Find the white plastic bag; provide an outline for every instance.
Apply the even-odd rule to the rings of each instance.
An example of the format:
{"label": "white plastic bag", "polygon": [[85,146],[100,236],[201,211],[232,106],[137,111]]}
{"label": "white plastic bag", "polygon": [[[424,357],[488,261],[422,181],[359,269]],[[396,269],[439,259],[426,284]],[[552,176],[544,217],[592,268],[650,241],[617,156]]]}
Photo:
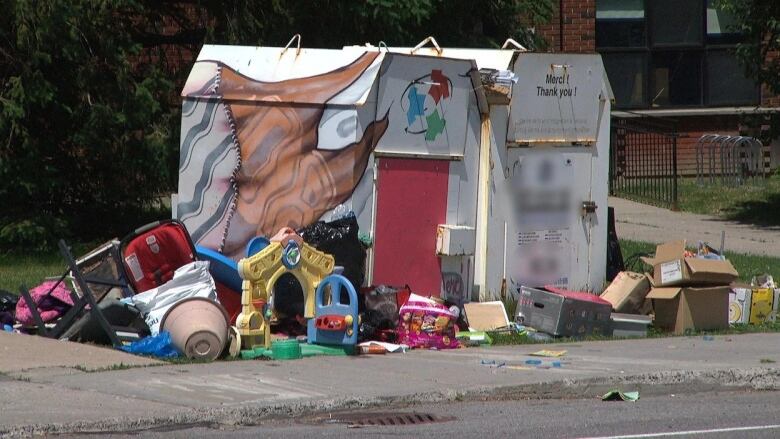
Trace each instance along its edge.
{"label": "white plastic bag", "polygon": [[218,302],[214,280],[210,274],[208,261],[195,261],[179,268],[175,271],[172,279],[163,285],[136,295],[132,297],[132,302],[143,314],[152,336],[159,334],[161,320],[169,308],[182,300],[193,297],[204,297]]}

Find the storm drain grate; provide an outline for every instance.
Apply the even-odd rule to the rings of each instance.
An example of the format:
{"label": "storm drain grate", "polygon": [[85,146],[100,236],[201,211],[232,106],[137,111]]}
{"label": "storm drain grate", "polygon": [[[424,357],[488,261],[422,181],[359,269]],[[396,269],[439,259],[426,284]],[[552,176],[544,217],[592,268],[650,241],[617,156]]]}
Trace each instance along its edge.
{"label": "storm drain grate", "polygon": [[358,413],[336,414],[325,420],[326,423],[336,423],[347,424],[351,426],[398,426],[415,425],[446,422],[456,419],[453,417],[444,417],[426,413],[421,413],[414,412],[410,413]]}

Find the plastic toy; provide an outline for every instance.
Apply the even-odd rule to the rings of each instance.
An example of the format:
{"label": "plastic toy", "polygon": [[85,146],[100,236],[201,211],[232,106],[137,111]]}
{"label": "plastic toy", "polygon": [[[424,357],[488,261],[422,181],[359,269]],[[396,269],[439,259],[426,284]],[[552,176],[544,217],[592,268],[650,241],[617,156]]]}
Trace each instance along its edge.
{"label": "plastic toy", "polygon": [[257,253],[269,245],[270,241],[265,237],[261,236],[258,236],[251,239],[248,243],[246,249],[246,257],[250,257]]}
{"label": "plastic toy", "polygon": [[335,262],[333,256],[319,251],[305,243],[294,233],[285,235],[280,241],[272,241],[255,255],[238,261],[238,270],[242,280],[242,310],[235,323],[241,336],[243,349],[250,350],[263,345],[267,350],[271,345],[270,330],[270,321],[273,314],[270,306],[272,290],[277,280],[285,273],[290,273],[298,280],[304,293],[305,302],[304,317],[311,318],[315,317],[314,294],[320,282],[333,271]]}
{"label": "plastic toy", "polygon": [[271,348],[257,347],[251,350],[240,350],[240,357],[243,359],[254,359],[260,357],[276,360],[287,360],[312,357],[317,356],[344,356],[354,354],[354,346],[333,346],[315,345],[293,339],[286,340],[274,340],[271,345]]}
{"label": "plastic toy", "polygon": [[[355,289],[346,277],[334,274],[324,279],[317,287],[315,298],[315,318],[308,320],[307,334],[308,342],[325,345],[353,346],[357,343],[358,327],[358,298]],[[349,303],[341,303],[343,288],[349,294]],[[330,300],[326,303],[326,293],[330,294]]]}
{"label": "plastic toy", "polygon": [[241,302],[242,280],[238,273],[237,263],[231,259],[211,249],[200,246],[196,246],[197,259],[202,260],[209,261],[209,271],[214,279],[217,291],[217,295],[220,303],[228,313],[231,324],[234,324],[238,315],[241,311]]}

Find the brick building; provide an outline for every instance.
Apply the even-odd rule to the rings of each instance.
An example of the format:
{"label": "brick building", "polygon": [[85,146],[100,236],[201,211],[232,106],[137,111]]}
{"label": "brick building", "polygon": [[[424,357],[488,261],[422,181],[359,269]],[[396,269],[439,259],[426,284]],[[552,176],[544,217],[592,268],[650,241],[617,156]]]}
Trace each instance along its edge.
{"label": "brick building", "polygon": [[760,125],[750,126],[744,123],[746,115],[758,115],[777,110],[780,100],[744,76],[743,71],[731,51],[741,36],[730,32],[731,18],[714,7],[715,0],[559,0],[555,3],[556,13],[551,23],[535,29],[547,40],[551,51],[601,53],[615,96],[612,117],[630,117],[661,118],[670,122],[680,136],[677,141],[678,172],[683,175],[695,174],[695,143],[703,133],[759,135]]}

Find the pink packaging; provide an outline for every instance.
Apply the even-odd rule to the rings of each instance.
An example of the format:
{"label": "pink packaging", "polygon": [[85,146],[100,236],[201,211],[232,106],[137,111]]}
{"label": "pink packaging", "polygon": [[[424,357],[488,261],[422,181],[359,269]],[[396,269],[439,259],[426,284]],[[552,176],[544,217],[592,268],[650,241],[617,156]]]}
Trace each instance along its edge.
{"label": "pink packaging", "polygon": [[400,307],[398,331],[399,343],[407,345],[412,348],[445,349],[451,349],[461,347],[455,336],[456,331],[455,324],[456,316],[446,307],[430,299],[412,293],[406,303]]}
{"label": "pink packaging", "polygon": [[[60,282],[50,294],[50,298],[46,298],[47,293],[54,287],[57,281],[46,281],[29,291],[31,296],[38,306],[38,310],[44,323],[54,320],[62,315],[71,306],[73,306],[73,301],[70,295],[70,290],[65,287],[64,282]],[[34,325],[35,321],[26,301],[21,296],[16,307],[15,317],[18,322],[27,325]]]}

